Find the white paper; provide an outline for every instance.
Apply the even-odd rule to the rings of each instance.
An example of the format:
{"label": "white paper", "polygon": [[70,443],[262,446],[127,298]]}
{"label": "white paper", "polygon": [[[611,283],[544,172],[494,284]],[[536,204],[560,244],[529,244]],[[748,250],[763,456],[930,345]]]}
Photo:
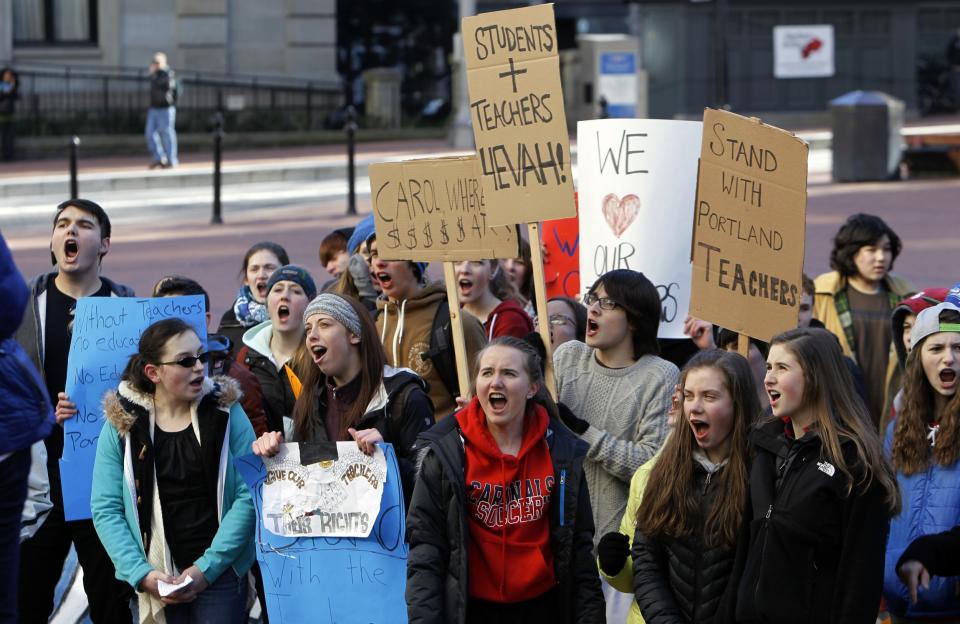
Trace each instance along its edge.
{"label": "white paper", "polygon": [[692,270],[690,256],[698,164],[702,134],[702,122],[634,119],[585,120],[578,123],[578,183],[580,238],[580,289],[585,293],[600,275],[615,269],[630,269],[642,272],[657,288],[661,298],[662,318],[658,336],[662,338],[683,338],[682,326],[689,307]]}
{"label": "white paper", "polygon": [[193,580],[191,576],[187,575],[181,583],[177,584],[171,584],[161,580],[158,581],[158,592],[161,597],[165,597],[170,595],[191,584]]}
{"label": "white paper", "polygon": [[324,537],[368,537],[378,515],[387,475],[385,455],[379,447],[371,457],[360,451],[356,442],[337,442],[338,460],[320,462],[304,466],[301,462],[298,444],[284,444],[276,456],[263,459],[268,474],[263,485],[263,525],[275,535],[297,537],[305,536]]}

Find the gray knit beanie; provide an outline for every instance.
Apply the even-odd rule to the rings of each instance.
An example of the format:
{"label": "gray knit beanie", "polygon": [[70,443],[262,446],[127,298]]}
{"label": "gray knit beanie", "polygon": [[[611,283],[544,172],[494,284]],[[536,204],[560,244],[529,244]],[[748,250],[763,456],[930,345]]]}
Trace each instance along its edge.
{"label": "gray knit beanie", "polygon": [[346,327],[348,331],[359,337],[361,336],[361,323],[356,311],[350,303],[342,296],[331,293],[322,293],[312,300],[305,310],[303,318],[304,322],[311,316],[317,314],[324,314],[329,316]]}

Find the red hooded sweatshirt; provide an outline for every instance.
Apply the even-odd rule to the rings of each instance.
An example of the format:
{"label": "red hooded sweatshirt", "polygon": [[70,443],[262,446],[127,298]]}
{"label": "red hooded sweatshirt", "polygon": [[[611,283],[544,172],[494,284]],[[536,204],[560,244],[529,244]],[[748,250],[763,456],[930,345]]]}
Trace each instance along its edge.
{"label": "red hooded sweatshirt", "polygon": [[508,299],[502,301],[488,316],[486,321],[482,324],[488,340],[507,335],[522,339],[534,330],[533,322],[523,308],[515,301]]}
{"label": "red hooded sweatshirt", "polygon": [[535,599],[555,586],[555,578],[550,540],[549,513],[550,495],[554,488],[554,469],[545,437],[549,417],[542,406],[531,404],[526,414],[521,449],[516,457],[502,454],[487,427],[484,414],[478,399],[474,398],[469,405],[455,415],[465,439],[465,474],[469,537],[469,596],[502,604]]}

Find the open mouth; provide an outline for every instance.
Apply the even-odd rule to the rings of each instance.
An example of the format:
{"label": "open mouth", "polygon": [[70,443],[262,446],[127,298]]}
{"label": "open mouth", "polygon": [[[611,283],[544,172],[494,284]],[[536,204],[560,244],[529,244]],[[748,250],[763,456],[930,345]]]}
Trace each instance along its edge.
{"label": "open mouth", "polygon": [[278,320],[281,322],[285,322],[290,316],[290,312],[288,306],[284,305],[280,305],[278,308],[277,313]]}
{"label": "open mouth", "polygon": [[470,279],[463,278],[459,280],[458,285],[460,289],[461,294],[468,295],[472,289],[473,283]]}
{"label": "open mouth", "polygon": [[493,392],[488,395],[488,400],[490,405],[493,409],[498,411],[503,409],[507,402],[507,398],[503,393],[497,392]]}
{"label": "open mouth", "polygon": [[72,260],[76,258],[79,252],[79,247],[77,241],[73,239],[67,239],[64,244],[64,255],[67,260]]}
{"label": "open mouth", "polygon": [[388,273],[381,271],[374,273],[374,276],[383,288],[388,288],[392,281],[392,276]]}
{"label": "open mouth", "polygon": [[939,374],[939,379],[946,389],[952,387],[956,381],[957,375],[955,370],[950,368],[941,370]]}
{"label": "open mouth", "polygon": [[327,347],[320,345],[314,345],[311,349],[314,361],[318,364],[323,357],[327,351]]}
{"label": "open mouth", "polygon": [[592,319],[587,319],[587,329],[586,334],[590,336],[595,335],[599,329],[599,325],[596,321]]}
{"label": "open mouth", "polygon": [[266,298],[267,294],[267,281],[257,281],[255,285],[256,293],[257,291],[258,296],[262,299]]}
{"label": "open mouth", "polygon": [[779,399],[781,395],[779,392],[771,389],[768,389],[767,391],[771,406],[773,406]]}
{"label": "open mouth", "polygon": [[695,419],[691,419],[690,422],[692,428],[694,432],[695,437],[699,440],[704,438],[709,431],[710,427],[709,423],[704,421]]}
{"label": "open mouth", "polygon": [[195,389],[199,389],[202,387],[203,377],[201,376],[193,379],[188,383],[190,387]]}

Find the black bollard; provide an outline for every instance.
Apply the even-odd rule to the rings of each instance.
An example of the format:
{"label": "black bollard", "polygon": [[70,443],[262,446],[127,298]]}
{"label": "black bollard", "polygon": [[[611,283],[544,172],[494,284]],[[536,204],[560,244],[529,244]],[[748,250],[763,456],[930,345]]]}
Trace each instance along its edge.
{"label": "black bollard", "polygon": [[222,145],[224,133],[223,129],[224,121],[222,113],[218,111],[212,117],[214,132],[214,161],[213,184],[213,211],[211,224],[222,224],[221,209],[221,175]]}
{"label": "black bollard", "polygon": [[77,158],[78,154],[78,148],[81,142],[78,136],[74,135],[71,139],[69,145],[69,160],[70,182],[70,199],[76,199],[79,197],[78,188]]}
{"label": "black bollard", "polygon": [[356,111],[353,105],[348,105],[346,111],[346,120],[344,128],[347,135],[348,171],[348,198],[347,215],[357,215],[356,204],[355,177],[355,139],[357,128],[356,115]]}

